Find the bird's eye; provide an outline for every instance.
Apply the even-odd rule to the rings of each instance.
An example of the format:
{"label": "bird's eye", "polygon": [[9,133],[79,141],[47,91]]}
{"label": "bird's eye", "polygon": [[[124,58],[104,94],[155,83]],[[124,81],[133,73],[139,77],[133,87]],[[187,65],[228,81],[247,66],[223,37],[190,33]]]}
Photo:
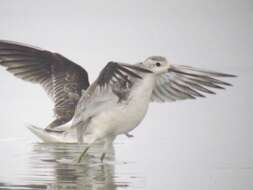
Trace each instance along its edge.
{"label": "bird's eye", "polygon": [[161,63],[157,62],[156,65],[157,67],[161,66]]}

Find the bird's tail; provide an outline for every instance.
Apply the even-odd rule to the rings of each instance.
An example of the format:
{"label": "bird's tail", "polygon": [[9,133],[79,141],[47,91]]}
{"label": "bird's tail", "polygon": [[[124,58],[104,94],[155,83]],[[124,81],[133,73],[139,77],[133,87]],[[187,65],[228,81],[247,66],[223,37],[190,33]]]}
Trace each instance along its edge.
{"label": "bird's tail", "polygon": [[50,143],[76,143],[77,141],[76,131],[68,129],[66,132],[48,131],[45,130],[41,128],[37,127],[33,125],[30,125],[26,127],[43,142]]}
{"label": "bird's tail", "polygon": [[45,128],[46,131],[51,132],[60,132],[58,133],[67,131],[71,128],[72,122],[72,120],[71,120],[66,123],[59,125],[53,126],[52,123],[54,123],[56,121],[58,120],[56,120],[54,121]]}

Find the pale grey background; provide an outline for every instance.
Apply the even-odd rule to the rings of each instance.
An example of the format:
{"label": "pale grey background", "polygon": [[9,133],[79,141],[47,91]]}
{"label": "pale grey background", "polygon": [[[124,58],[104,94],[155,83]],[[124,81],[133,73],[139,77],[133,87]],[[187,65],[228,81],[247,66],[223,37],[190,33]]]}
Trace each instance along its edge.
{"label": "pale grey background", "polygon": [[[219,91],[217,96],[212,96],[196,101],[184,101],[175,103],[159,104],[152,104],[146,118],[134,132],[135,138],[130,140],[120,137],[117,141],[125,143],[115,150],[117,159],[134,161],[138,163],[135,169],[144,174],[144,189],[217,189],[228,190],[239,189],[248,190],[253,189],[253,156],[252,149],[253,141],[252,92],[253,72],[253,2],[249,0],[173,0],[103,1],[81,1],[45,0],[41,1],[25,0],[0,0],[0,39],[23,42],[60,53],[81,65],[89,72],[91,81],[95,79],[102,67],[110,60],[129,62],[138,62],[152,55],[164,55],[173,63],[195,66],[239,75],[239,78],[230,80],[235,86],[225,91]],[[25,123],[31,123],[44,127],[52,118],[52,104],[40,87],[16,79],[1,68],[0,73],[0,122],[1,126],[0,141],[4,141],[12,138],[24,138],[37,141],[25,128]]]}

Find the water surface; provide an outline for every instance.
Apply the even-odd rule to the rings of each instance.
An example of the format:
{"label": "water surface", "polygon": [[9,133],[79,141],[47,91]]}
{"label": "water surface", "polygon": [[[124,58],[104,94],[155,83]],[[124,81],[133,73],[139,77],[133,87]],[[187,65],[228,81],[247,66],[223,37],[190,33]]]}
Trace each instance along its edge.
{"label": "water surface", "polygon": [[0,189],[62,189],[103,189],[107,190],[120,189],[126,189],[130,186],[138,186],[138,177],[129,172],[127,175],[119,175],[119,173],[115,172],[115,166],[123,167],[127,165],[127,162],[119,162],[115,161],[114,148],[111,149],[103,163],[100,162],[100,157],[102,146],[101,144],[95,145],[82,161],[79,165],[77,159],[81,152],[85,147],[85,145],[75,144],[66,144],[60,143],[56,144],[38,143],[32,143],[25,140],[12,140],[10,139],[0,143],[0,146],[2,154],[1,162],[0,183]]}

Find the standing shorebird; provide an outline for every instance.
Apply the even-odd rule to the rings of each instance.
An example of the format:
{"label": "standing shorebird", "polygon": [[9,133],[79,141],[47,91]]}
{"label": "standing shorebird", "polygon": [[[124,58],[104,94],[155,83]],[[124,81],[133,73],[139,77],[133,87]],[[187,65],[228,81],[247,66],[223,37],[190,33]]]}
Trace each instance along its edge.
{"label": "standing shorebird", "polygon": [[201,70],[185,66],[177,66],[169,64],[165,57],[157,56],[153,56],[146,59],[144,62],[132,65],[114,62],[109,62],[105,68],[101,72],[97,79],[85,92],[82,96],[77,106],[71,125],[71,129],[76,128],[80,143],[84,142],[88,145],[77,160],[80,162],[85,154],[94,143],[98,140],[104,140],[104,147],[101,159],[103,161],[107,151],[116,137],[121,134],[125,134],[137,127],[147,113],[148,107],[150,102],[163,102],[187,99],[194,99],[197,97],[204,97],[203,93],[215,94],[214,92],[205,87],[224,89],[222,86],[229,84],[213,77],[235,77],[233,75]]}
{"label": "standing shorebird", "polygon": [[83,151],[78,160],[80,162],[87,151],[96,141],[101,140],[104,142],[104,146],[101,161],[103,161],[107,151],[116,137],[122,134],[126,134],[135,128],[143,119],[147,111],[150,102],[165,102],[204,97],[203,93],[216,94],[208,88],[224,89],[224,86],[230,86],[229,83],[222,81],[216,78],[223,77],[235,77],[233,75],[208,71],[186,66],[174,65],[170,64],[164,57],[158,56],[153,56],[148,58],[144,61],[133,65],[116,62],[109,62],[101,72],[96,80],[89,87],[88,77],[87,73],[83,68],[69,60],[59,54],[30,47],[10,42],[0,41],[0,65],[5,66],[9,72],[22,79],[41,84],[53,99],[55,103],[55,112],[57,117],[46,129],[50,131],[64,128],[66,124],[70,124],[70,129],[66,129],[65,133],[73,129],[77,131],[78,141],[87,143],[87,148]]}

